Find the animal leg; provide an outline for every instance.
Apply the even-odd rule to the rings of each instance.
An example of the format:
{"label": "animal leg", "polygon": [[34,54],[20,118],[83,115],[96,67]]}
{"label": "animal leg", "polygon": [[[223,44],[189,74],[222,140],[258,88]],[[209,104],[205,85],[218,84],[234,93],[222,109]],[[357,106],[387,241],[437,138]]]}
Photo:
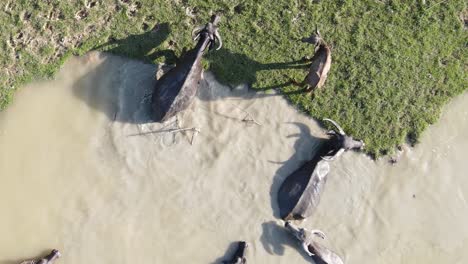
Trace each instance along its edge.
{"label": "animal leg", "polygon": [[[310,96],[313,96],[313,93],[314,87],[309,86],[311,85],[306,85],[306,88],[302,90],[304,93],[308,93],[312,95]],[[290,81],[290,83],[294,85],[299,87],[303,87],[305,82],[298,82],[291,78]]]}
{"label": "animal leg", "polygon": [[312,93],[314,90],[316,88],[309,85],[307,85],[305,89],[305,92],[310,93]]}
{"label": "animal leg", "polygon": [[293,85],[302,87],[303,85],[303,83],[302,82],[298,82],[295,80],[291,78],[290,81],[292,85],[293,83]]}

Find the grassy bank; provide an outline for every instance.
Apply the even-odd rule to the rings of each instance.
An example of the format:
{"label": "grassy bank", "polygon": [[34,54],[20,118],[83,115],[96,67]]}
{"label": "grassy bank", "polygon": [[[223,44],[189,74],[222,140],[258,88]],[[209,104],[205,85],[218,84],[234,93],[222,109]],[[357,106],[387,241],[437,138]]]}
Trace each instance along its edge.
{"label": "grassy bank", "polygon": [[[414,143],[428,125],[436,121],[443,106],[449,99],[467,89],[467,52],[468,32],[464,21],[468,16],[467,7],[464,0],[436,1],[377,1],[336,1],[250,0],[215,1],[211,0],[156,0],[46,1],[6,0],[7,4],[0,11],[0,22],[2,26],[0,45],[3,49],[0,60],[3,69],[0,73],[0,108],[8,105],[16,88],[32,79],[50,77],[70,54],[82,54],[90,50],[103,50],[153,63],[162,62],[173,63],[184,47],[191,46],[190,32],[193,26],[205,23],[212,12],[222,13],[223,18],[220,30],[224,43],[224,48],[207,56],[209,67],[223,83],[234,85],[247,82],[255,89],[281,88],[292,103],[315,118],[328,117],[337,120],[347,132],[366,141],[368,153],[378,156],[393,150],[395,146],[408,140]],[[304,55],[312,55],[313,47],[298,41],[301,37],[310,35],[317,24],[324,38],[332,47],[333,62],[329,77],[323,89],[317,91],[313,100],[308,95],[295,93],[299,88],[288,85],[289,76],[301,81],[306,74],[307,65],[299,61]]]}

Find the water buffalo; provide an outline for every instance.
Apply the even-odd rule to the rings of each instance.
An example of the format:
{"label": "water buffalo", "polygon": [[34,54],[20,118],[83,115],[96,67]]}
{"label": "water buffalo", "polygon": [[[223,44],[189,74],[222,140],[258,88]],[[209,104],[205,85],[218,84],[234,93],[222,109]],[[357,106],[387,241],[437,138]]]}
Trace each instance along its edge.
{"label": "water buffalo", "polygon": [[340,155],[346,150],[363,148],[364,144],[362,140],[356,140],[351,137],[346,135],[341,127],[334,121],[330,119],[323,119],[334,124],[338,131],[331,130],[327,133],[330,137],[321,147],[313,159],[308,161],[286,178],[280,187],[278,194],[278,200],[280,212],[280,217],[285,220],[300,220],[312,215],[316,208],[320,200],[321,195],[324,189],[330,169],[329,161],[333,160]]}
{"label": "water buffalo", "polygon": [[234,255],[229,261],[223,261],[224,264],[246,264],[247,262],[246,258],[245,256],[248,245],[245,241],[240,241],[239,243],[238,241],[238,246]]}
{"label": "water buffalo", "polygon": [[312,230],[310,231],[304,228],[299,228],[287,221],[285,224],[286,229],[295,237],[299,240],[304,251],[310,256],[311,256],[316,264],[343,264],[342,259],[335,253],[324,246],[314,241],[313,238],[314,235],[319,237],[325,239],[324,233],[319,230]]}
{"label": "water buffalo", "polygon": [[198,41],[194,49],[190,50],[181,58],[179,63],[165,74],[156,82],[151,104],[152,108],[152,117],[155,122],[164,122],[173,116],[189,107],[195,97],[199,87],[203,68],[201,62],[202,57],[206,49],[213,49],[216,41],[219,43],[217,50],[222,47],[222,41],[218,31],[218,24],[221,16],[213,15],[210,22],[204,26],[196,28],[192,33],[193,39]]}
{"label": "water buffalo", "polygon": [[351,136],[346,135],[343,129],[334,121],[330,119],[324,119],[324,121],[330,122],[337,128],[338,132],[334,130],[327,131],[327,135],[331,136],[328,144],[328,149],[323,149],[327,152],[322,154],[322,159],[330,161],[338,157],[345,151],[355,149],[363,149],[365,145],[362,140],[356,140]]}
{"label": "water buffalo", "polygon": [[42,258],[38,259],[24,261],[19,264],[51,264],[57,259],[62,256],[58,250],[54,249],[46,256]]}

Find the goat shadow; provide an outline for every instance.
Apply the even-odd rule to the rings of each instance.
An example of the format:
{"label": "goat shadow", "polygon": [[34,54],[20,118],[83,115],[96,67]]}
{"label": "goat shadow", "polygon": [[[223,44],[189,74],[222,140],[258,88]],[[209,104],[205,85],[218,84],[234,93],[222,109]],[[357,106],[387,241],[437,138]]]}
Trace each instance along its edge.
{"label": "goat shadow", "polygon": [[[214,73],[220,82],[226,85],[232,85],[247,84],[255,91],[263,91],[273,89],[279,89],[293,84],[290,80],[283,83],[273,84],[267,87],[251,87],[257,80],[257,76],[258,72],[263,71],[294,69],[301,69],[305,70],[310,66],[310,62],[302,59],[294,60],[285,62],[263,63],[257,61],[244,54],[234,52],[225,48],[220,49],[207,54],[206,58],[210,63],[209,70]],[[301,93],[305,91],[305,89],[299,89],[291,93]]]}

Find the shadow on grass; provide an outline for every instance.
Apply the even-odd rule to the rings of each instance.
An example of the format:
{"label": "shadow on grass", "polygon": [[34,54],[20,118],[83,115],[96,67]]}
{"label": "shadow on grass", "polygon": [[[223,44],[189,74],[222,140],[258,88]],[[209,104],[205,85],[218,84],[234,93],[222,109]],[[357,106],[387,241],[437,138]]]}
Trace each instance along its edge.
{"label": "shadow on grass", "polygon": [[[303,60],[298,60],[286,62],[268,63],[261,63],[252,59],[244,54],[236,53],[224,48],[209,54],[206,57],[210,62],[209,70],[214,73],[220,82],[227,85],[237,85],[245,83],[250,86],[257,81],[257,75],[259,71],[279,70],[290,69],[307,69],[311,64]],[[266,87],[252,87],[255,90],[266,90],[285,87],[291,85],[292,81],[287,81],[287,82],[276,84]]]}
{"label": "shadow on grass", "polygon": [[177,58],[173,50],[163,50],[155,51],[155,49],[163,43],[168,37],[170,33],[170,28],[169,23],[162,23],[157,25],[151,30],[141,34],[131,35],[122,39],[111,39],[106,43],[94,48],[97,51],[105,51],[117,55],[124,56],[145,61],[146,63],[150,63],[163,56],[167,64],[175,63]]}

